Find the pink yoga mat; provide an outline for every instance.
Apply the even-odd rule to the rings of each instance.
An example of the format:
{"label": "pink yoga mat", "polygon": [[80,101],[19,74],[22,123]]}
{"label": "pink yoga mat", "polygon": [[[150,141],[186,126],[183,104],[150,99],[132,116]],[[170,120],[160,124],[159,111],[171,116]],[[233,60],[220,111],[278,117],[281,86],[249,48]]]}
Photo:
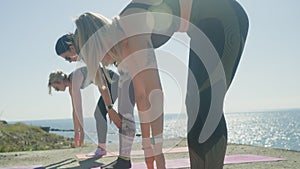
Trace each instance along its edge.
{"label": "pink yoga mat", "polygon": [[[286,159],[281,158],[277,158],[265,156],[256,155],[246,154],[241,154],[239,155],[229,155],[225,157],[224,165],[225,164],[238,164],[245,163],[262,162],[281,161]],[[166,165],[167,169],[174,169],[185,168],[190,167],[190,162],[188,158],[182,158],[184,159],[180,159],[168,160],[166,161]],[[133,169],[142,169],[146,168],[146,166],[144,162],[136,162],[138,163],[133,163],[132,168]],[[90,168],[93,169],[101,169],[101,167],[97,167],[95,168]]]}
{"label": "pink yoga mat", "polygon": [[279,161],[286,160],[282,158],[277,158],[265,156],[258,155],[246,154],[241,154],[239,155],[231,155],[225,156],[224,164],[230,164],[247,163],[256,162]]}
{"label": "pink yoga mat", "polygon": [[[263,162],[278,161],[285,160],[281,158],[276,158],[264,156],[254,155],[246,154],[244,155],[229,155],[225,157],[224,165],[225,164],[237,164],[244,163]],[[181,159],[167,160],[166,163],[166,167],[169,169],[174,169],[185,168],[190,167],[190,162],[188,158],[183,158],[185,159]],[[141,169],[146,168],[146,166],[144,162],[141,162],[137,163],[133,163],[133,165],[132,169]]]}
{"label": "pink yoga mat", "polygon": [[[165,154],[170,153],[183,153],[188,152],[188,148],[186,147],[176,147],[178,148],[174,148],[164,149],[163,151]],[[100,158],[98,157],[89,156],[86,154],[78,154],[77,153],[76,158],[81,159],[96,158]],[[137,151],[132,151],[131,155],[134,156],[139,156],[144,155],[144,152],[141,150]],[[118,156],[118,152],[108,152],[107,155],[106,155],[101,158],[106,157]]]}
{"label": "pink yoga mat", "polygon": [[[225,156],[225,159],[224,164],[238,164],[245,163],[262,162],[266,162],[279,161],[286,160],[282,158],[277,158],[265,156],[248,154],[239,154],[237,155],[229,155]],[[190,162],[188,158],[182,158],[184,159],[180,159],[166,160],[166,165],[168,169],[172,169],[185,168],[190,167]],[[42,169],[45,168],[39,165],[38,165],[36,166],[26,166],[14,167],[0,168],[1,169]],[[132,169],[141,169],[146,168],[146,166],[144,162],[138,162],[132,164]],[[101,169],[101,167],[96,167],[94,168],[90,168],[93,169]],[[178,151],[180,150],[178,148],[177,150],[173,150],[173,152]],[[170,150],[169,153],[171,152]]]}
{"label": "pink yoga mat", "polygon": [[0,168],[1,169],[44,169],[44,167],[39,165],[35,165],[37,166],[22,166],[12,167]]}

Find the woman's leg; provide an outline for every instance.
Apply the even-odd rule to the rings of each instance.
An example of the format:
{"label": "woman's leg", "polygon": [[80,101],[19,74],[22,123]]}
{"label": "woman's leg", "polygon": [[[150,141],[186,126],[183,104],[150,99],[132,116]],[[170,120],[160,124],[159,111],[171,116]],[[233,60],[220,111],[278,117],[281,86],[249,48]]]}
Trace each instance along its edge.
{"label": "woman's leg", "polygon": [[[150,125],[151,125],[151,129],[153,144],[152,142],[153,151],[156,163],[156,165],[157,169],[165,169],[165,160],[164,155],[162,150],[163,146],[163,136],[164,122],[163,103],[163,94],[161,90],[161,89],[153,91],[152,90],[152,94],[150,94],[150,99],[148,100],[152,101],[151,105],[152,107],[156,107],[154,111],[156,113],[160,113],[155,116],[154,120],[151,120]],[[154,101],[151,100],[156,100]]]}
{"label": "woman's leg", "polygon": [[[107,112],[106,107],[104,101],[102,97],[101,96],[98,102],[94,115],[96,121],[96,125],[98,140],[98,147],[102,149],[102,150],[106,150],[107,129]],[[118,83],[118,75],[113,73],[111,73],[111,74],[113,81],[111,85],[108,81],[108,86],[111,93],[112,101],[114,103],[117,97]]]}
{"label": "woman's leg", "polygon": [[[225,75],[226,87],[221,86],[225,82],[221,80],[211,83],[211,77],[213,74],[208,73],[207,66],[217,67],[218,64],[204,65],[208,63],[201,59],[202,55],[201,51],[196,51],[200,48],[199,44],[203,44],[205,39],[195,39],[197,31],[195,27],[191,28],[188,33],[191,38],[189,61],[189,68],[187,90],[186,104],[188,116],[188,143],[190,156],[191,166],[192,169],[222,169],[227,145],[227,130],[224,115],[221,116],[221,119],[216,119],[216,128],[208,139],[203,142],[199,141],[200,135],[207,120],[208,114],[213,113],[218,114],[223,112],[223,103],[226,91],[231,83],[237,68],[243,49],[248,29],[248,20],[246,15],[236,2],[232,1],[233,5],[229,5],[231,10],[234,9],[231,18],[237,18],[236,20],[232,19],[227,23],[220,18],[214,17],[209,17],[196,21],[192,21],[195,26],[205,34],[209,41],[213,46],[215,50],[210,52],[217,52],[219,56],[219,63],[221,63],[223,67]],[[217,91],[217,99],[214,101],[212,91]],[[225,27],[231,27],[225,31]],[[218,89],[225,90],[218,92]],[[194,3],[193,8],[196,8]]]}
{"label": "woman's leg", "polygon": [[[119,81],[118,80],[119,85],[118,92],[118,113],[120,114],[122,121],[122,126],[119,130],[119,155],[118,159],[109,164],[101,166],[104,169],[127,169],[131,168],[131,163],[130,159],[132,146],[134,139],[135,133],[135,129],[134,112],[134,106],[135,102],[133,86],[129,77],[125,75],[121,75]],[[112,87],[113,89],[113,84]]]}
{"label": "woman's leg", "polygon": [[107,116],[106,118],[107,112],[106,107],[104,101],[102,97],[100,97],[100,98],[97,105],[94,115],[96,121],[96,125],[98,140],[98,148],[101,148],[102,150],[106,150],[106,146],[107,132]]}
{"label": "woman's leg", "polygon": [[118,95],[119,100],[118,101],[118,112],[120,113],[122,120],[122,126],[119,130],[119,139],[120,143],[119,148],[119,153],[121,157],[124,157],[130,159],[131,151],[132,146],[135,134],[135,129],[136,129],[135,125],[134,116],[134,106],[135,104],[134,91],[131,79],[129,78],[129,74],[128,76],[124,75],[125,77],[121,78],[120,76],[119,87]]}
{"label": "woman's leg", "polygon": [[[142,97],[139,97],[140,104],[138,105],[140,122],[141,122],[142,138],[142,143],[144,151],[145,159],[148,169],[154,168],[154,160],[156,161],[156,165],[157,169],[165,169],[165,161],[164,156],[162,151],[163,143],[163,127],[164,123],[163,102],[163,94],[158,73],[157,69],[150,69],[148,70],[144,70],[143,73],[138,74],[135,78],[139,83],[134,84],[135,86],[135,91],[142,93]],[[138,88],[142,85],[143,87]]]}
{"label": "woman's leg", "polygon": [[[156,165],[157,169],[164,169],[166,168],[165,159],[162,149],[163,147],[163,128],[164,114],[163,114],[157,118],[157,119],[152,122],[151,123],[151,127],[153,142],[153,149],[155,157]],[[154,132],[156,131],[157,133]]]}
{"label": "woman's leg", "polygon": [[151,126],[150,123],[141,123],[140,126],[141,126],[142,136],[142,148],[144,151],[145,160],[147,168],[148,169],[154,169],[154,159],[155,161],[154,153],[151,141],[150,140],[150,130]]}

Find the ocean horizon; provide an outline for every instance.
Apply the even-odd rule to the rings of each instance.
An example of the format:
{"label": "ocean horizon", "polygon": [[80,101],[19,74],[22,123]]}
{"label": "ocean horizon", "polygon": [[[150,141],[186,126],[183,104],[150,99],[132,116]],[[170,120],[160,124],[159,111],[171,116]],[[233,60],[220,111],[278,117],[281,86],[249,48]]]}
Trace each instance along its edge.
{"label": "ocean horizon", "polygon": [[[291,109],[287,110],[267,111],[253,112],[231,113],[225,113],[228,131],[228,143],[249,145],[267,147],[291,150],[300,151],[300,109]],[[186,138],[187,128],[186,126],[187,122],[187,115],[182,113],[178,114],[165,114],[164,129],[164,139],[179,139]],[[46,120],[18,121],[26,124],[36,126],[50,127],[52,133],[72,138],[75,132],[71,131],[60,131],[63,130],[73,130],[73,123],[72,119],[50,119]],[[85,141],[88,142],[97,143],[96,127],[94,118],[84,118]],[[116,127],[108,122],[107,144],[118,144],[118,131]],[[137,127],[135,141],[142,141],[138,134],[141,134],[140,126],[137,121],[136,128]],[[136,122],[139,117],[135,117]],[[8,122],[12,124],[16,122]]]}

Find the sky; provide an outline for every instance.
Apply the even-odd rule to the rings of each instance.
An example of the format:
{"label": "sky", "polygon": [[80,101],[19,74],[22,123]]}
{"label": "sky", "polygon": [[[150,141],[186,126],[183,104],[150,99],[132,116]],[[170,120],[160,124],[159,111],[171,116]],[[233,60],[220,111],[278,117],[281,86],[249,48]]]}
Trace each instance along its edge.
{"label": "sky", "polygon": [[[33,0],[20,1],[16,0],[0,1],[0,16],[1,20],[0,35],[1,62],[0,71],[0,119],[10,121],[71,118],[71,102],[68,92],[55,92],[51,95],[48,94],[48,77],[51,71],[59,69],[69,73],[76,67],[76,63],[71,64],[56,56],[54,46],[57,39],[62,35],[75,30],[74,19],[84,12],[90,11],[100,13],[109,18],[116,16],[130,1],[126,0],[112,0],[108,1],[98,0],[47,0],[43,1]],[[281,1],[277,0],[237,0],[245,9],[249,17],[250,25],[248,37],[242,58],[233,82],[227,93],[224,107],[225,113],[236,112],[244,112],[261,111],[294,108],[300,108],[300,65],[299,41],[300,37],[300,13],[298,9],[300,1],[296,0]],[[163,88],[166,96],[165,111],[170,113],[184,112],[184,96],[185,88],[179,86],[184,80],[186,74],[183,70],[182,79],[179,83],[166,73],[161,72]],[[174,39],[156,52],[181,55],[180,60],[185,64],[188,59],[188,43],[189,39],[184,33],[177,33]],[[96,98],[100,96],[92,85],[83,94],[83,98],[92,97]],[[88,99],[83,99],[85,107],[89,107],[84,110],[86,115],[91,114],[94,103],[90,103]],[[94,96],[88,95],[92,91]]]}

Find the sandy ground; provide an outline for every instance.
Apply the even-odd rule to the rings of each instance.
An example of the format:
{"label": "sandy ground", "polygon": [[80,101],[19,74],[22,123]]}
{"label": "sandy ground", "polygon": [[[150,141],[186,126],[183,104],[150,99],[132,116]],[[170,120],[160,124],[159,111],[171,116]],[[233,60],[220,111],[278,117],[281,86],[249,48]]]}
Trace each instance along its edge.
{"label": "sandy ground", "polygon": [[[80,154],[92,152],[94,151],[96,146],[91,144],[86,144],[86,146],[81,148],[66,149],[56,150],[40,151],[26,152],[22,152],[0,153],[0,168],[3,167],[24,166],[41,165],[48,169],[62,168],[79,169],[86,169],[108,163],[116,159],[116,157],[105,157],[98,159],[86,159],[80,160],[75,157],[75,155]],[[286,150],[242,145],[229,144],[227,150],[227,155],[242,154],[250,154],[261,155],[287,159],[283,161],[271,162],[262,162],[239,164],[228,164],[224,166],[224,169],[290,169],[295,169],[299,168],[300,164],[300,151],[290,151]],[[186,139],[182,139],[178,140],[173,140],[164,142],[164,148],[169,149],[176,147],[186,147]],[[172,159],[187,158],[189,157],[187,152],[183,152],[179,153],[166,153],[165,155],[166,159]],[[116,152],[119,146],[115,145],[112,145],[107,147],[109,152]],[[132,159],[133,162],[137,162],[144,161],[143,156],[134,156]],[[141,146],[140,143],[136,143],[133,147],[134,150],[141,150]]]}

